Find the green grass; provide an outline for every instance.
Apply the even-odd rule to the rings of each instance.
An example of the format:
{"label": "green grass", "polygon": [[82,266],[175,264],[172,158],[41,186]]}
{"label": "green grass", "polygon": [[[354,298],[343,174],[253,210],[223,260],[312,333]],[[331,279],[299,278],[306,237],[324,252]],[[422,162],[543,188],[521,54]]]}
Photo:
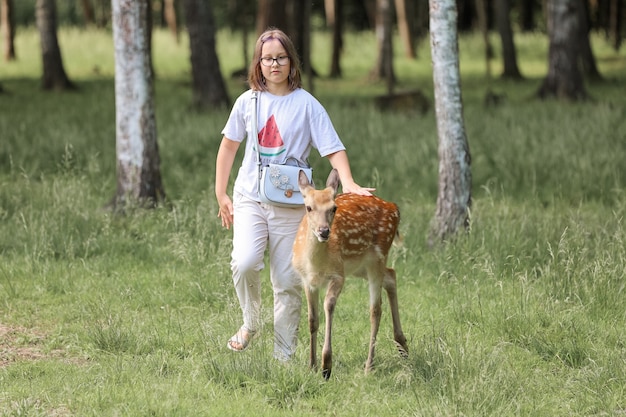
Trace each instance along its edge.
{"label": "green grass", "polygon": [[[102,209],[115,192],[115,131],[111,34],[64,28],[59,35],[68,74],[81,88],[73,93],[40,92],[38,42],[34,29],[20,29],[17,38],[18,62],[0,64],[0,82],[8,94],[0,95],[0,415],[15,416],[331,415],[350,416],[620,416],[626,411],[625,192],[626,179],[625,54],[612,52],[600,36],[593,39],[599,66],[608,82],[586,85],[595,102],[570,104],[532,100],[547,68],[545,39],[538,35],[517,36],[521,69],[527,80],[516,83],[494,79],[487,84],[479,35],[460,39],[466,129],[472,153],[473,200],[471,233],[444,247],[428,251],[426,241],[437,193],[437,138],[434,114],[380,113],[374,109],[372,97],[385,92],[383,83],[370,83],[374,36],[352,34],[347,38],[343,80],[315,79],[315,92],[326,107],[348,148],[356,180],[401,205],[404,246],[393,250],[390,261],[398,272],[401,314],[411,353],[406,361],[396,356],[386,302],[373,375],[363,373],[369,329],[366,284],[359,280],[348,280],[336,309],[333,374],[329,382],[307,369],[307,327],[303,308],[299,348],[294,362],[283,366],[272,360],[271,293],[268,278],[263,289],[265,328],[259,341],[244,355],[233,355],[224,344],[241,323],[229,269],[230,234],[219,226],[213,188],[215,157],[227,111],[199,115],[191,111],[187,41],[178,45],[164,32],[155,33],[157,129],[168,205],[151,211],[131,210],[122,218]],[[401,89],[421,88],[426,96],[433,99],[428,43],[424,43],[418,60],[395,59]],[[243,66],[238,37],[224,31],[218,36],[222,69],[226,75]],[[328,67],[327,34],[315,35],[316,64],[323,75]],[[508,97],[500,108],[486,108],[481,104],[487,87]],[[315,178],[324,181],[330,165],[315,157]],[[233,99],[245,87],[229,77],[229,91]]]}

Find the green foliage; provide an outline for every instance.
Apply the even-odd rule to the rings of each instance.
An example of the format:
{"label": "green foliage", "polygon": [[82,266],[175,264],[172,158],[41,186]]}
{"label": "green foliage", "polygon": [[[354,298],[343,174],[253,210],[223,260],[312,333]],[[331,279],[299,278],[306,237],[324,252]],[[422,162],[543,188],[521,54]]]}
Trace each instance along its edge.
{"label": "green foliage", "polygon": [[[81,88],[75,93],[40,92],[37,38],[33,30],[18,34],[18,62],[0,65],[0,80],[8,94],[0,95],[0,414],[11,416],[189,415],[494,416],[531,415],[622,415],[626,409],[626,336],[625,170],[624,53],[615,54],[594,37],[600,70],[610,81],[587,86],[596,101],[577,105],[532,100],[545,68],[545,41],[533,35],[519,37],[521,70],[529,79],[517,84],[493,78],[487,87],[508,97],[500,107],[483,107],[486,84],[479,37],[461,37],[465,123],[471,150],[474,200],[470,233],[432,252],[426,248],[427,231],[434,212],[437,189],[437,136],[434,113],[380,113],[373,105],[373,96],[385,93],[385,85],[369,81],[374,37],[362,34],[347,37],[343,80],[315,79],[315,88],[347,146],[357,182],[378,187],[379,195],[399,202],[404,245],[393,250],[390,261],[397,270],[401,314],[410,349],[408,360],[399,358],[393,345],[389,310],[386,301],[373,374],[363,374],[369,330],[367,285],[361,280],[348,280],[336,310],[333,375],[328,383],[308,368],[306,309],[302,316],[299,349],[293,362],[283,366],[272,359],[271,290],[265,276],[262,337],[245,354],[233,354],[225,343],[239,326],[240,314],[230,276],[230,233],[220,227],[213,193],[214,161],[227,111],[201,115],[190,110],[188,49],[164,32],[155,33],[157,127],[167,204],[154,210],[131,210],[119,217],[103,209],[115,191],[115,125],[111,34],[67,29],[59,34],[69,74]],[[401,89],[419,88],[433,100],[428,51],[415,62],[396,57]],[[317,34],[315,42],[320,72],[327,68],[328,34]],[[226,75],[244,65],[238,54],[221,52],[223,70]],[[220,51],[238,51],[238,40],[223,31],[218,38]],[[328,162],[315,156],[315,180],[323,182],[329,169]],[[228,79],[232,98],[244,88],[241,80]]]}

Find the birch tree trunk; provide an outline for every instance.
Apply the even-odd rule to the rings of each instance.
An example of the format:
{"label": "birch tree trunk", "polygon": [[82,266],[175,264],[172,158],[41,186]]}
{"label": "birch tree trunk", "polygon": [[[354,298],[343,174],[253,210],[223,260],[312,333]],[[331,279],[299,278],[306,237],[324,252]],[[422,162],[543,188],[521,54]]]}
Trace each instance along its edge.
{"label": "birch tree trunk", "polygon": [[470,168],[471,160],[465,131],[461,96],[457,30],[457,14],[455,0],[430,0],[430,34],[435,96],[435,105],[438,135],[439,173],[439,182],[436,212],[431,227],[429,242],[430,246],[453,237],[461,228],[469,228],[469,211],[471,204],[471,173]]}
{"label": "birch tree trunk", "polygon": [[112,203],[115,208],[122,207],[131,202],[152,206],[165,197],[161,181],[160,168],[160,159],[158,149],[151,66],[151,60],[149,51],[148,18],[149,9],[147,0],[112,0],[113,35],[115,54],[116,153],[117,157],[117,191]]}

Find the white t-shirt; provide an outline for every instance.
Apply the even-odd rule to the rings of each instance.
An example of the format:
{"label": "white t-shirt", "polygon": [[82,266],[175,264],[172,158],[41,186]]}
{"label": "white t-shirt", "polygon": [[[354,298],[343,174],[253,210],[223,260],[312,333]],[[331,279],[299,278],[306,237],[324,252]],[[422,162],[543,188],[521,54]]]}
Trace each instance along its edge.
{"label": "white t-shirt", "polygon": [[[257,122],[262,165],[273,163],[284,163],[289,159],[297,161],[299,166],[308,166],[306,161],[313,146],[323,157],[345,149],[326,111],[316,98],[306,91],[300,88],[285,96],[275,96],[268,92],[259,92]],[[228,120],[221,133],[230,140],[241,142],[246,138],[251,137],[251,124],[254,105],[251,95],[252,89],[240,94],[233,106]],[[234,185],[234,190],[258,202],[258,168],[256,162],[256,145],[254,140],[246,140],[243,160]]]}

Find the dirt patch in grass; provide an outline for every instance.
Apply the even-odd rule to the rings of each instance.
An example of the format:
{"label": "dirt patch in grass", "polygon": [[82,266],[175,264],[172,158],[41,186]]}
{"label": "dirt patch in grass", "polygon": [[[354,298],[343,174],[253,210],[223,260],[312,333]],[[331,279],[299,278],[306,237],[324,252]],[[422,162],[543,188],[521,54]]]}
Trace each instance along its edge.
{"label": "dirt patch in grass", "polygon": [[45,340],[45,336],[43,333],[33,329],[29,329],[17,326],[8,326],[0,323],[0,367],[4,367],[12,363],[20,361],[31,361],[49,358],[57,358],[62,357],[62,351],[58,350],[46,351],[44,344]]}

